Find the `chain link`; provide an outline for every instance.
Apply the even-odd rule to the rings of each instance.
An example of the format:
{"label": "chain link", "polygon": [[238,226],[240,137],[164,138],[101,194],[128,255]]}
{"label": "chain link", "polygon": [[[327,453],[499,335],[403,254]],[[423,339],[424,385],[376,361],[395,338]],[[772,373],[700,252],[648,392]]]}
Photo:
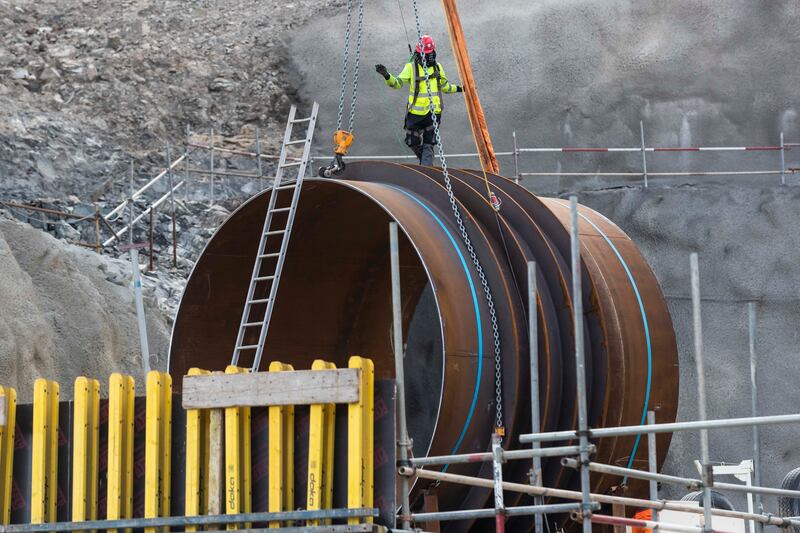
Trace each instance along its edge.
{"label": "chain link", "polygon": [[[491,290],[479,259],[471,242],[455,197],[447,166],[438,120],[436,116],[426,56],[423,52],[420,55],[427,88],[429,103],[429,110],[432,118],[436,142],[449,201],[461,235],[482,285],[489,311],[494,345],[495,375],[495,395],[496,407],[495,428],[499,430],[504,427],[503,422],[502,371],[501,346],[498,323]],[[418,38],[420,44],[422,36],[420,19],[417,0],[412,0]]]}
{"label": "chain link", "polygon": [[340,95],[338,107],[337,126],[337,130],[341,130],[344,112],[344,108],[348,71],[348,66],[349,48],[351,32],[352,10],[352,0],[347,0],[347,13],[345,29],[345,33],[344,48],[342,70]]}
{"label": "chain link", "polygon": [[354,65],[353,84],[352,97],[348,131],[353,132],[356,109],[358,84],[359,78],[359,68],[361,51],[363,39],[364,7],[364,0],[360,0],[359,5],[358,13],[357,32],[356,47]]}

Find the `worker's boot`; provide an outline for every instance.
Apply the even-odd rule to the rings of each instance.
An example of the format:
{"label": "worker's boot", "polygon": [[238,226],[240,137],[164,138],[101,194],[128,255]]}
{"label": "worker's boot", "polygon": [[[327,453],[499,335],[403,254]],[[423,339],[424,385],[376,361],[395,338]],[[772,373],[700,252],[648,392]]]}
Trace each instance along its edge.
{"label": "worker's boot", "polygon": [[426,166],[433,166],[434,152],[434,145],[430,144],[423,144],[419,157],[421,165]]}

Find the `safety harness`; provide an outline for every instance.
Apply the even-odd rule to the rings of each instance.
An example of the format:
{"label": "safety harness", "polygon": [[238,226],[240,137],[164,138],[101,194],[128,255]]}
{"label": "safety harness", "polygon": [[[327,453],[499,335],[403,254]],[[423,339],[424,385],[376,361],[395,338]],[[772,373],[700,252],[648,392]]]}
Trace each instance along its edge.
{"label": "safety harness", "polygon": [[[426,67],[414,61],[414,65],[412,77],[412,83],[414,88],[413,99],[408,105],[408,111],[415,109],[421,111],[428,111],[429,106],[416,106],[421,90],[422,83],[426,81]],[[432,76],[428,75],[428,79],[436,81],[437,89],[436,95],[438,96],[440,109],[442,112],[444,108],[444,100],[442,96],[441,85],[441,75],[438,63],[433,66],[434,71]],[[423,76],[419,78],[419,68],[423,68]],[[429,86],[427,93],[430,93]]]}

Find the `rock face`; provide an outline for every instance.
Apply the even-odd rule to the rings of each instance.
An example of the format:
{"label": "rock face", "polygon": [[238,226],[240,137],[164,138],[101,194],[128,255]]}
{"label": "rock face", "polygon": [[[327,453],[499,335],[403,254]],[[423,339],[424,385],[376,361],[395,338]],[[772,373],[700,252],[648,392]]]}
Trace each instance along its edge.
{"label": "rock face", "polygon": [[[699,252],[708,418],[750,417],[750,373],[748,339],[748,301],[757,303],[758,398],[761,414],[795,414],[800,397],[798,386],[798,323],[800,319],[800,237],[794,229],[800,213],[800,190],[796,187],[723,187],[715,186],[660,189],[620,189],[579,193],[579,201],[615,221],[638,245],[653,269],[665,294],[677,334],[680,363],[680,385],[679,420],[695,420],[698,416],[689,262],[689,253]],[[796,426],[788,425],[761,428],[762,485],[778,487],[786,472],[800,465],[800,451],[795,443]],[[750,427],[710,432],[710,460],[733,464],[752,457],[752,435]],[[687,477],[698,477],[691,461],[700,458],[699,435],[695,432],[674,434],[664,472]],[[736,493],[726,493],[739,510],[747,510],[745,499]],[[682,488],[664,486],[663,496],[682,497]],[[775,499],[765,497],[766,509],[775,512]]]}
{"label": "rock face", "polygon": [[[16,387],[23,403],[31,401],[34,380],[39,377],[57,380],[62,386],[62,397],[71,397],[74,378],[81,375],[100,379],[105,392],[108,377],[113,371],[132,374],[142,385],[142,364],[135,311],[130,283],[129,263],[64,243],[36,229],[0,215],[0,374],[4,385]],[[172,315],[164,305],[165,282],[145,277],[143,282],[151,354],[160,356],[151,361],[154,368],[166,368],[165,358]]]}
{"label": "rock face", "polygon": [[284,2],[207,1],[187,3],[182,1],[126,0],[120,2],[49,0],[0,0],[0,102],[0,189],[5,194],[28,198],[44,195],[59,196],[81,191],[82,201],[91,201],[108,192],[125,189],[129,158],[136,159],[137,172],[153,175],[152,169],[163,164],[165,140],[183,144],[186,125],[195,130],[214,128],[219,135],[239,134],[243,127],[261,126],[266,147],[272,146],[271,128],[282,131],[295,83],[292,75],[284,66],[287,51],[281,39],[285,30],[301,23],[328,4],[328,0],[299,0],[288,4]]}

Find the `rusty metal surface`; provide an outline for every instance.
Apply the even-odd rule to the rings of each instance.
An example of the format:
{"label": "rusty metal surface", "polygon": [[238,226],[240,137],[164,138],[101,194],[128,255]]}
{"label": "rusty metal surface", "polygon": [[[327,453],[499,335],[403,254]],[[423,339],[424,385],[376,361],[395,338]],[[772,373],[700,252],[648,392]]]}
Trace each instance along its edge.
{"label": "rusty metal surface", "polygon": [[[479,281],[455,226],[440,172],[436,169],[375,161],[351,164],[341,180],[307,180],[303,191],[265,353],[266,360],[283,360],[306,369],[321,355],[343,366],[354,353],[374,358],[378,377],[391,377],[393,369],[388,241],[388,221],[396,219],[401,229],[401,267],[405,332],[424,288],[431,284],[444,354],[438,362],[441,383],[421,404],[437,411],[431,440],[421,449],[435,455],[486,450],[494,419],[494,368],[488,312]],[[493,292],[502,341],[506,446],[517,447],[516,436],[531,429],[525,308],[526,261],[535,260],[538,264],[542,430],[573,429],[576,417],[569,256],[568,211],[563,200],[540,198],[500,176],[488,176],[503,205],[498,217],[486,200],[484,178],[481,173],[453,170],[451,176],[467,227]],[[677,351],[670,317],[655,277],[629,237],[601,215],[582,206],[581,233],[590,422],[593,427],[640,423],[643,410],[656,409],[658,422],[675,420],[678,382]],[[262,193],[237,210],[210,241],[190,277],[174,324],[169,371],[180,376],[193,366],[221,370],[230,360],[268,197]],[[635,448],[634,465],[647,464],[646,439],[620,438],[598,442],[598,461],[627,465]],[[488,491],[451,486],[438,489],[441,510],[485,505]],[[555,461],[545,463],[546,483],[563,487],[574,486],[576,480]],[[604,493],[620,480],[593,475],[593,489]],[[479,465],[450,465],[448,472],[485,475]],[[524,480],[528,464],[510,468],[509,478]],[[667,454],[668,434],[659,439],[660,461]],[[630,493],[646,493],[646,486],[631,483]],[[468,524],[452,524],[448,530],[465,530]],[[646,403],[648,375],[654,377]]]}

